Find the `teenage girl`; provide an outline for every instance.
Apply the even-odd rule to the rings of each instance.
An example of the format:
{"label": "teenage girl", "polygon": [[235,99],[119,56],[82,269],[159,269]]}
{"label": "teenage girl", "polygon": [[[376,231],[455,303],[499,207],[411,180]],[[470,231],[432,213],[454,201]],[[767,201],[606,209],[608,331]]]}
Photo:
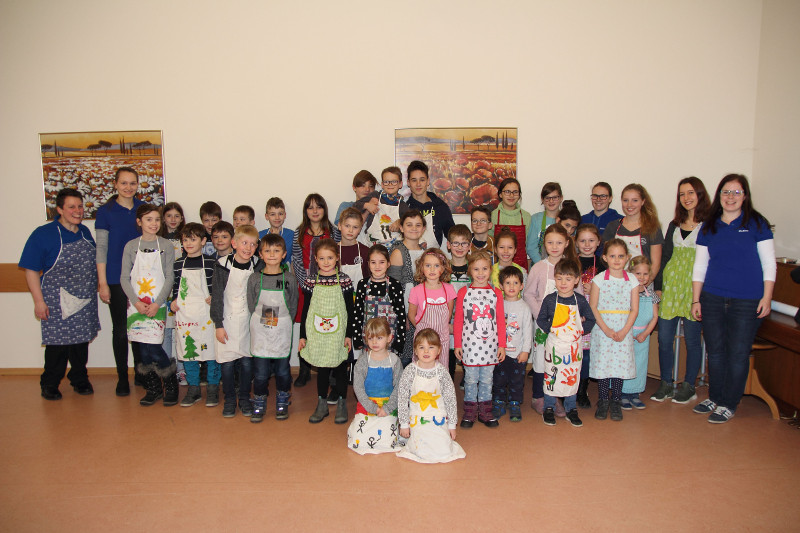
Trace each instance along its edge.
{"label": "teenage girl", "polygon": [[[443,252],[437,248],[432,248],[425,251],[416,264],[415,280],[418,284],[410,291],[408,319],[416,331],[431,328],[439,334],[442,347],[449,344],[450,325],[450,318],[453,314],[454,302],[456,294],[452,285],[448,283],[451,273],[449,262]],[[449,350],[440,350],[440,362],[445,368],[449,368]]]}
{"label": "teenage girl", "polygon": [[[581,283],[587,302],[591,291],[592,279],[601,271],[605,270],[606,266],[598,252],[601,241],[601,236],[597,226],[591,223],[583,223],[576,230],[576,245],[581,268]],[[577,405],[582,408],[591,408],[591,403],[587,392],[589,380],[591,331],[589,331],[582,338],[583,359],[581,369],[580,382],[577,395]]]}
{"label": "teenage girl", "polygon": [[623,190],[621,195],[624,218],[610,222],[603,233],[603,240],[608,241],[613,238],[618,238],[625,242],[631,259],[642,254],[650,259],[652,264],[651,279],[655,279],[659,271],[664,239],[660,228],[656,209],[645,188],[639,184],[629,184]]}
{"label": "teenage girl", "polygon": [[574,200],[565,200],[562,205],[561,209],[556,217],[556,222],[561,224],[568,232],[571,237],[575,238],[576,234],[576,228],[580,225],[581,217],[580,213]]}
{"label": "teenage girl", "polygon": [[[181,243],[181,232],[186,224],[182,207],[177,202],[169,202],[162,207],[162,221],[159,236],[163,237],[172,243],[174,250],[174,255],[176,259],[180,258],[183,254]],[[174,350],[173,343],[173,334],[175,327],[175,315],[170,306],[171,302],[168,302],[166,323],[163,347],[169,358],[171,358]],[[187,385],[183,361],[177,359],[177,371],[180,385]]]}
{"label": "teenage girl", "polygon": [[521,264],[516,263],[514,259],[517,255],[517,235],[509,230],[503,230],[496,235],[495,240],[495,253],[498,259],[492,267],[491,282],[493,286],[500,288],[499,274],[502,269],[508,266],[515,266],[522,272],[523,278],[523,287],[527,279],[527,269]]}
{"label": "teenage girl", "polygon": [[334,423],[342,424],[348,421],[346,398],[348,379],[347,372],[348,364],[347,359],[354,335],[353,324],[349,317],[353,315],[353,283],[347,275],[338,271],[338,246],[333,239],[325,238],[317,241],[314,250],[317,270],[312,278],[308,278],[300,287],[304,294],[304,305],[301,313],[299,349],[301,358],[318,370],[317,378],[318,406],[309,419],[309,423],[320,423],[329,413],[327,398],[331,374],[335,377],[338,399]]}
{"label": "teenage girl", "polygon": [[634,275],[639,284],[639,308],[637,316],[632,328],[632,332],[634,340],[634,356],[636,368],[636,378],[624,380],[621,398],[621,406],[623,410],[644,409],[645,405],[640,398],[640,394],[644,391],[646,384],[650,340],[650,336],[657,323],[659,298],[650,279],[650,260],[643,256],[639,256],[631,260],[628,271]]}
{"label": "teenage girl", "polygon": [[402,354],[405,341],[406,329],[406,315],[404,293],[403,287],[399,281],[388,276],[389,261],[390,255],[386,247],[377,243],[370,248],[368,263],[370,274],[368,278],[360,280],[357,285],[353,319],[355,335],[353,339],[354,349],[361,349],[366,345],[366,340],[363,334],[366,323],[375,318],[382,317],[387,319],[392,334],[391,349],[395,354]]}
{"label": "teenage girl", "polygon": [[593,278],[590,300],[590,305],[596,321],[591,338],[591,361],[590,376],[598,380],[599,396],[595,418],[605,421],[610,411],[612,420],[622,421],[621,396],[623,380],[635,377],[636,369],[634,361],[633,338],[631,331],[639,309],[639,283],[633,276],[629,276],[625,270],[625,266],[629,260],[628,248],[625,242],[615,237],[605,243],[603,259],[608,265],[608,269]]}
{"label": "teenage girl", "polygon": [[[543,239],[546,257],[532,266],[524,292],[524,299],[529,306],[534,317],[539,315],[544,297],[556,291],[554,271],[555,266],[563,257],[577,262],[574,244],[566,229],[559,224],[553,224],[545,230]],[[532,406],[540,415],[544,412],[544,399],[543,382],[545,366],[544,347],[548,335],[540,328],[536,326],[534,335],[533,374],[533,385]],[[556,415],[560,417],[567,416],[561,402],[556,402]],[[578,294],[584,295],[582,284],[578,284],[575,290]]]}
{"label": "teenage girl", "polygon": [[144,406],[150,406],[163,397],[163,405],[170,406],[178,403],[178,385],[175,360],[167,355],[163,348],[166,302],[172,289],[174,274],[173,268],[174,252],[171,242],[158,235],[161,223],[160,208],[151,204],[142,204],[136,210],[136,222],[141,230],[141,236],[128,242],[123,250],[120,280],[121,286],[129,301],[126,314],[128,340],[137,347],[141,357],[137,370],[144,376],[146,393],[139,403]]}
{"label": "teenage girl", "polygon": [[544,210],[532,215],[526,245],[527,254],[530,258],[533,265],[542,259],[544,233],[548,226],[556,222],[556,218],[560,210],[563,196],[561,186],[555,182],[547,182],[542,188],[540,197]]}
{"label": "teenage girl", "polygon": [[[406,311],[408,317],[408,303],[411,290],[416,283],[414,277],[416,262],[424,251],[419,242],[425,232],[426,221],[421,212],[415,209],[411,209],[400,216],[400,229],[404,239],[395,246],[390,255],[390,266],[388,270],[388,275],[401,283],[404,289],[404,299]],[[413,326],[408,322],[406,330],[406,338],[404,348],[401,357],[404,367],[411,362],[413,354]]]}
{"label": "teenage girl", "polygon": [[[314,251],[316,243],[322,238],[331,238],[337,242],[341,240],[339,230],[330,223],[327,204],[324,198],[317,193],[311,193],[306,198],[303,205],[303,214],[301,223],[295,232],[295,238],[292,248],[292,266],[300,288],[298,307],[298,315],[295,320],[299,322],[304,303],[304,293],[302,289],[306,280],[314,277],[317,270]],[[299,374],[293,385],[301,387],[307,383],[310,377],[310,369],[301,356],[299,360]]]}
{"label": "teenage girl", "polygon": [[[499,204],[492,214],[493,230],[495,238],[504,231],[508,231],[515,235],[517,244],[527,242],[531,217],[529,213],[521,208],[521,186],[518,180],[514,178],[505,178],[499,185],[498,190]],[[511,260],[519,265],[526,271],[528,267],[526,250],[520,246]]]}
{"label": "teenage girl", "polygon": [[[597,227],[601,236],[609,222],[622,218],[618,212],[609,207],[613,198],[612,186],[606,182],[601,181],[595,184],[592,188],[590,198],[593,210],[582,216],[581,223],[587,224],[591,224]],[[602,250],[598,248],[598,255],[602,255]]]}

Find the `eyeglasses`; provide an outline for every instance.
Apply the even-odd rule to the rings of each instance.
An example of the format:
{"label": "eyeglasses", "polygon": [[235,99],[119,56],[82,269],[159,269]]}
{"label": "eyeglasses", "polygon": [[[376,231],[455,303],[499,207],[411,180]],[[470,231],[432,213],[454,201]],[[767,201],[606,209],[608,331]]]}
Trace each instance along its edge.
{"label": "eyeglasses", "polygon": [[464,248],[470,246],[470,243],[465,241],[466,242],[450,242],[450,246],[453,248]]}
{"label": "eyeglasses", "polygon": [[591,194],[590,197],[594,200],[607,200],[609,197],[609,195],[607,194]]}
{"label": "eyeglasses", "polygon": [[485,219],[471,219],[471,223],[475,225],[479,225],[488,224],[489,222],[489,220]]}
{"label": "eyeglasses", "polygon": [[562,198],[560,195],[555,195],[557,196],[550,196],[543,198],[543,201],[547,202],[551,202],[558,201]]}
{"label": "eyeglasses", "polygon": [[739,197],[743,195],[745,191],[741,190],[722,190],[720,194],[723,196],[730,196]]}
{"label": "eyeglasses", "polygon": [[504,190],[500,193],[506,196],[514,197],[520,195],[520,191]]}
{"label": "eyeglasses", "polygon": [[386,180],[382,181],[383,186],[384,185],[393,186],[398,184],[401,182],[398,180]]}

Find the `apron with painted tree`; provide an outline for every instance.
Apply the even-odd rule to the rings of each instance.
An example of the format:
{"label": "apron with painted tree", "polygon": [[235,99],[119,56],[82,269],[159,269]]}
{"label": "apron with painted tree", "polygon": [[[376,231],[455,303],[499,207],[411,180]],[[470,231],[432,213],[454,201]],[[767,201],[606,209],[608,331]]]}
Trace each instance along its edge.
{"label": "apron with painted tree", "polygon": [[61,224],[56,222],[61,242],[59,255],[50,269],[42,275],[41,286],[43,298],[49,309],[49,318],[41,321],[42,345],[69,345],[86,343],[95,338],[100,328],[98,313],[97,292],[96,247],[84,237],[77,241],[65,244],[63,240]]}
{"label": "apron with painted tree", "polygon": [[224,307],[223,326],[228,338],[225,344],[217,343],[216,361],[222,363],[234,361],[243,357],[250,357],[250,315],[246,299],[246,287],[247,281],[252,272],[252,263],[247,271],[231,266],[226,287],[224,291]]}
{"label": "apron with painted tree", "polygon": [[301,357],[311,365],[323,368],[334,368],[338,366],[348,358],[348,351],[344,344],[348,318],[344,298],[337,273],[337,285],[320,285],[318,275],[312,293],[305,325],[307,341],[305,346],[300,352]]}
{"label": "apron with painted tree", "polygon": [[[160,244],[157,239],[157,249],[151,252],[144,252],[138,249],[141,243],[140,237],[134,264],[131,271],[130,280],[139,300],[149,305],[153,302],[164,286],[165,278],[161,263],[161,255]],[[162,305],[153,318],[139,312],[130,300],[127,309],[127,331],[129,341],[150,344],[163,344],[166,314],[166,304]]]}
{"label": "apron with painted tree", "polygon": [[[548,336],[545,332],[536,325],[534,336],[534,355],[532,363],[534,373],[545,373],[545,346]],[[549,277],[549,269],[555,267],[548,262],[548,278],[546,282],[545,290],[542,299],[546,296],[556,291],[555,279]],[[536,317],[533,318],[535,322]]]}
{"label": "apron with painted tree", "polygon": [[[423,313],[415,327],[414,339],[419,331],[428,328],[433,329],[438,334],[441,344],[441,349],[438,360],[445,368],[448,368],[449,360],[449,352],[448,347],[450,331],[449,333],[450,315],[445,293],[444,302],[434,303],[430,302],[427,297],[427,292],[423,282],[423,294],[425,305]],[[418,360],[414,352],[412,361]]]}
{"label": "apron with painted tree", "polygon": [[[396,452],[401,448],[398,443],[399,429],[396,410],[383,417],[368,413],[359,401],[356,413],[347,431],[348,447],[360,455]],[[365,391],[371,401],[382,407],[389,399],[393,390],[393,366],[369,366],[364,383]]]}
{"label": "apron with painted tree", "polygon": [[[259,296],[253,313],[250,319],[250,352],[252,356],[262,358],[284,358],[290,356],[292,352],[293,333],[293,321],[285,297],[285,289],[263,289],[263,274],[257,273],[260,277],[259,286]],[[282,274],[282,287],[285,287],[285,270]]]}
{"label": "apron with painted tree", "polygon": [[435,372],[421,371],[432,374],[432,377],[423,377],[418,369],[415,375],[411,389],[409,408],[409,414],[410,436],[404,448],[398,453],[398,457],[406,458],[422,463],[442,463],[465,457],[465,453],[462,447],[451,438],[439,380]]}
{"label": "apron with painted tree", "polygon": [[175,337],[178,359],[182,361],[208,361],[215,360],[215,328],[210,316],[210,306],[205,302],[209,295],[206,277],[204,269],[183,269],[179,283],[178,295],[176,299],[179,309],[175,314]]}
{"label": "apron with painted tree", "polygon": [[545,350],[544,393],[549,396],[566,397],[576,394],[578,389],[583,355],[581,338],[583,334],[583,328],[577,301],[578,295],[574,293],[575,305],[567,305],[556,302],[556,307],[551,325],[551,329],[544,346]]}
{"label": "apron with painted tree", "polygon": [[390,249],[401,239],[401,233],[390,231],[390,227],[393,222],[399,220],[399,204],[395,206],[384,204],[379,201],[378,210],[373,217],[371,225],[367,228],[366,233],[370,241],[370,245],[381,244]]}

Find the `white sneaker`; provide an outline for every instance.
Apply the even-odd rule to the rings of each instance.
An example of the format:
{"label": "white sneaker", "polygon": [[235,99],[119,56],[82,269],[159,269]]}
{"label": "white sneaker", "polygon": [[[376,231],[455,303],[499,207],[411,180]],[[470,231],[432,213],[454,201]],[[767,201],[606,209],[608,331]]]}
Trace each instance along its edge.
{"label": "white sneaker", "polygon": [[708,414],[713,412],[717,408],[717,404],[709,399],[706,399],[694,407],[693,410],[694,413],[703,414]]}
{"label": "white sneaker", "polygon": [[713,413],[709,414],[708,421],[709,423],[718,424],[726,423],[728,421],[734,416],[734,412],[726,407],[722,406],[717,406]]}

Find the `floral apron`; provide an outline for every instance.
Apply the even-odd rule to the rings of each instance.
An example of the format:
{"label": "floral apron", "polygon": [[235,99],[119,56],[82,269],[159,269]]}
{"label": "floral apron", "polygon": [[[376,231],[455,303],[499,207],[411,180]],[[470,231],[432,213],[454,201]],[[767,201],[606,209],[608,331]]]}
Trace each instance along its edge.
{"label": "floral apron", "polygon": [[301,357],[313,366],[325,368],[335,368],[348,358],[348,350],[344,345],[348,317],[341,288],[338,283],[339,279],[337,271],[337,284],[329,286],[315,284],[312,293],[305,325],[307,340],[306,346],[300,352]]}
{"label": "floral apron", "polygon": [[210,308],[206,301],[209,295],[205,273],[205,269],[183,269],[181,276],[177,300],[179,309],[175,314],[175,333],[178,359],[182,361],[206,361],[215,360],[215,328],[210,317]]}
{"label": "floral apron", "polygon": [[[138,249],[141,242],[140,237],[135,260],[130,275],[131,282],[139,300],[147,304],[153,302],[164,286],[165,278],[160,259],[161,255],[160,242],[156,241],[158,248],[151,252],[144,252]],[[127,332],[129,341],[150,344],[163,344],[166,314],[166,305],[161,306],[154,317],[139,313],[133,303],[129,301],[127,309]]]}
{"label": "floral apron", "polygon": [[566,305],[556,302],[556,307],[551,325],[551,329],[544,346],[545,350],[544,361],[545,365],[544,380],[544,393],[549,396],[566,397],[577,394],[583,356],[581,339],[583,332],[583,328],[577,302],[578,295],[574,293],[575,305]]}

